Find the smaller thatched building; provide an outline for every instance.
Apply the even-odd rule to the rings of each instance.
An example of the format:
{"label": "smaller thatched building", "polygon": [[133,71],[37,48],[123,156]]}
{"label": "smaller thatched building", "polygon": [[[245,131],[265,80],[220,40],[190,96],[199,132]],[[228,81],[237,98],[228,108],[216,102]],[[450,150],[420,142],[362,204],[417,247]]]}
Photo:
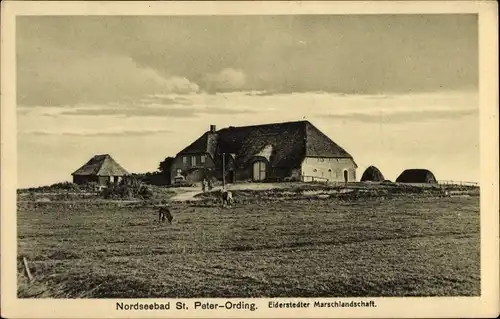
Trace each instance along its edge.
{"label": "smaller thatched building", "polygon": [[364,172],[362,176],[360,181],[362,182],[366,181],[381,182],[385,180],[384,176],[383,175],[377,167],[373,166],[369,166]]}
{"label": "smaller thatched building", "polygon": [[73,178],[73,183],[78,184],[85,184],[93,182],[103,186],[109,183],[117,183],[121,181],[124,176],[131,175],[108,154],[96,155],[92,158],[84,165],[77,170],[72,174]]}
{"label": "smaller thatched building", "polygon": [[403,171],[396,180],[396,183],[424,183],[437,184],[437,180],[432,172],[426,169],[408,169],[404,171]]}

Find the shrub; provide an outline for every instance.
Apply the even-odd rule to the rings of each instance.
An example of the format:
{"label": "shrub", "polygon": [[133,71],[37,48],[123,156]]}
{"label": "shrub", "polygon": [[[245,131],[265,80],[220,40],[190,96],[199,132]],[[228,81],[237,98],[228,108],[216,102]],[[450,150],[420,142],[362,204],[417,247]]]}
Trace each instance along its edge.
{"label": "shrub", "polygon": [[145,185],[142,185],[139,189],[138,196],[144,199],[150,199],[154,197],[154,193],[151,188]]}
{"label": "shrub", "polygon": [[80,187],[76,184],[69,182],[64,182],[60,183],[57,183],[50,186],[48,187],[54,189],[71,190],[78,190],[79,188]]}
{"label": "shrub", "polygon": [[56,183],[51,185],[38,187],[34,187],[20,190],[18,191],[37,192],[52,192],[60,190],[70,191],[75,191],[79,190],[80,187],[78,185],[71,182],[59,182],[61,183]]}
{"label": "shrub", "polygon": [[80,185],[70,182],[61,182],[50,185],[46,186],[37,187],[22,189],[18,189],[18,193],[26,193],[26,192],[35,194],[36,193],[47,193],[70,192],[94,192],[97,188],[98,184],[94,182],[87,183],[87,184]]}
{"label": "shrub", "polygon": [[143,184],[138,180],[132,177],[127,177],[122,180],[119,184],[109,184],[107,188],[103,189],[101,193],[102,197],[106,199],[131,199],[135,198],[144,199],[149,199],[153,198],[155,194],[152,189],[148,186]]}
{"label": "shrub", "polygon": [[80,190],[88,192],[93,192],[99,189],[99,184],[96,182],[88,182],[90,183],[83,184],[78,186]]}
{"label": "shrub", "polygon": [[194,183],[188,182],[180,182],[182,183],[178,183],[166,186],[169,188],[186,187],[194,187],[195,185]]}
{"label": "shrub", "polygon": [[140,181],[141,183],[149,185],[158,186],[162,186],[169,185],[171,180],[166,178],[165,174],[164,174],[160,172],[148,172],[146,173],[136,174],[132,174],[132,177]]}

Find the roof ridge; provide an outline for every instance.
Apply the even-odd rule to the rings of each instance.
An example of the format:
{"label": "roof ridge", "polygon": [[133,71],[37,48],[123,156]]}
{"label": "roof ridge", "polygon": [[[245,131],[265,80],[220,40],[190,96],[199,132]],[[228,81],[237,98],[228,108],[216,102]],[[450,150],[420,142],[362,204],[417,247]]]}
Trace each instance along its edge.
{"label": "roof ridge", "polygon": [[127,170],[126,170],[108,154],[96,154],[82,166],[74,172],[73,171],[72,175],[94,175],[92,174],[98,175],[102,173],[103,168],[108,170],[112,167],[116,168],[124,174],[129,174]]}
{"label": "roof ridge", "polygon": [[235,126],[231,126],[225,127],[216,131],[217,132],[224,130],[238,128],[249,128],[266,126],[279,125],[290,124],[309,123],[311,123],[307,120],[299,120],[297,121],[293,121],[279,122],[260,124],[249,125]]}
{"label": "roof ridge", "polygon": [[307,127],[309,126],[306,124],[310,123],[308,124],[312,125],[308,120],[307,122],[303,127],[303,153],[304,159],[307,155],[308,139]]}

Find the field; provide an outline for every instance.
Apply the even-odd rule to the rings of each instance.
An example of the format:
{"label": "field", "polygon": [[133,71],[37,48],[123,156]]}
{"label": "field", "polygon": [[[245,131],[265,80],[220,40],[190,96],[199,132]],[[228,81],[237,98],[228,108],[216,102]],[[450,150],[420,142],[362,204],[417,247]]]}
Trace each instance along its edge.
{"label": "field", "polygon": [[[243,192],[236,193],[237,204],[231,209],[224,209],[208,197],[197,202],[170,203],[175,218],[172,225],[158,223],[155,209],[142,203],[76,201],[69,206],[64,202],[18,203],[18,297],[23,298],[85,298],[202,297],[297,297],[414,296],[478,296],[480,292],[480,270],[479,197],[396,196],[389,198],[378,197],[350,200],[336,198],[276,197],[243,196]],[[27,257],[35,281],[27,281],[22,264],[22,256]]]}

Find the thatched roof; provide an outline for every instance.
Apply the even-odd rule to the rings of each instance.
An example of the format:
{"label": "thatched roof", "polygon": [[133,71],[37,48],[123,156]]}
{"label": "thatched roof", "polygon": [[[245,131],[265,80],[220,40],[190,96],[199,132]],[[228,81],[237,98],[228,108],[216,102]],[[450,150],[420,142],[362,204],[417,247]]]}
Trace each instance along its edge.
{"label": "thatched roof", "polygon": [[404,171],[403,171],[396,180],[397,183],[430,183],[434,184],[438,182],[437,181],[433,173],[430,171],[426,169],[408,169]]}
{"label": "thatched roof", "polygon": [[381,182],[385,180],[384,176],[383,175],[377,167],[373,166],[369,166],[364,172],[362,176],[360,181],[374,181]]}
{"label": "thatched roof", "polygon": [[84,165],[73,173],[72,175],[82,175],[86,176],[90,175],[103,176],[124,176],[130,174],[122,167],[108,154],[104,154],[102,155],[96,155],[91,159]]}
{"label": "thatched roof", "polygon": [[199,138],[192,143],[179,153],[185,154],[189,154],[208,153],[214,158],[217,145],[218,134],[213,132],[206,132]]}
{"label": "thatched roof", "polygon": [[[272,167],[299,167],[305,157],[352,158],[350,154],[324,134],[308,121],[298,121],[290,122],[238,127],[229,127],[213,132],[207,132],[194,142],[180,152],[179,154],[208,153],[218,162],[218,155],[225,153],[235,154],[236,166],[242,166],[247,164],[249,160],[256,156],[262,156],[264,151]],[[271,154],[266,153],[271,150]]]}

